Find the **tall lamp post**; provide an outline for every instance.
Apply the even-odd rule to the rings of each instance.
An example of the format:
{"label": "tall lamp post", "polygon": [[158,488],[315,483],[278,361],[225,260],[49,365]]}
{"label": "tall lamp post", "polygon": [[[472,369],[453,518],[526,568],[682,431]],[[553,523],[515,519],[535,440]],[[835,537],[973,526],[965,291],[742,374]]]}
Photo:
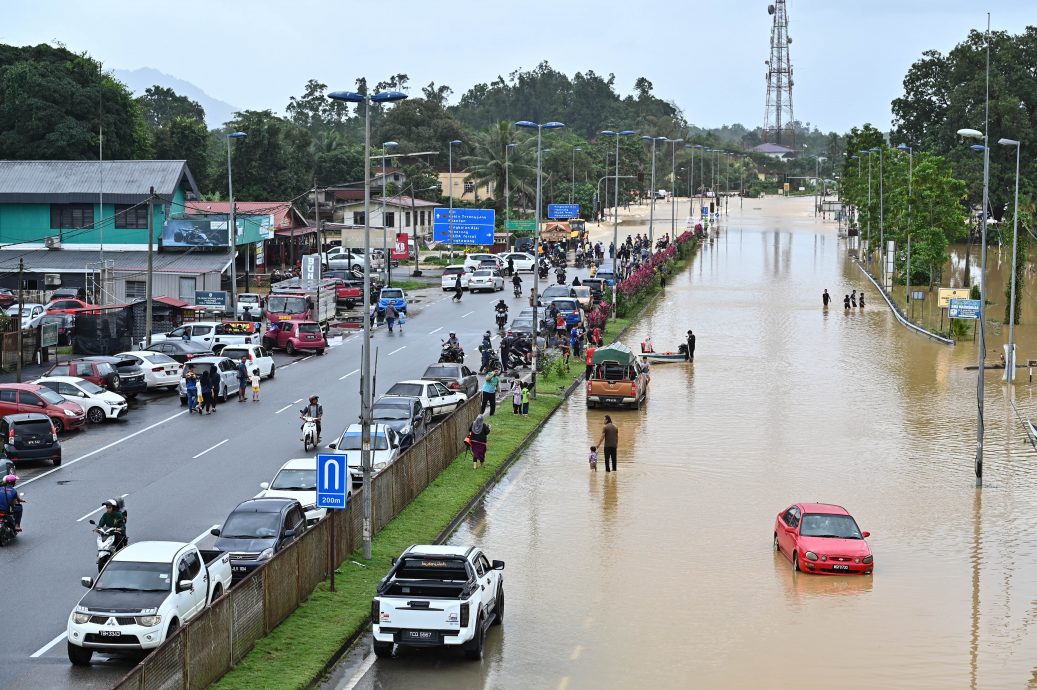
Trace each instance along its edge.
{"label": "tall lamp post", "polygon": [[453,226],[453,193],[454,189],[452,179],[452,150],[455,145],[459,145],[463,142],[460,140],[452,140],[448,142],[448,172],[449,198],[448,235],[450,246],[450,257],[453,258],[453,234],[452,230]]}
{"label": "tall lamp post", "polygon": [[[614,225],[613,248],[613,264],[612,264],[614,280],[618,283],[617,275],[619,247],[618,234],[618,213],[619,177],[619,143],[620,137],[627,136],[632,136],[636,134],[633,130],[623,130],[621,131],[605,130],[600,133],[605,136],[610,136],[615,137],[616,144],[615,151],[615,179],[614,202]],[[618,306],[617,297],[618,289],[617,291],[618,284],[613,284],[612,289],[613,314],[615,313]]]}
{"label": "tall lamp post", "polygon": [[[543,156],[542,143],[542,133],[544,129],[555,129],[564,128],[564,124],[560,122],[554,122],[538,123],[522,119],[514,124],[519,127],[537,130],[537,155],[535,229],[533,254],[535,262],[539,260],[539,252],[542,197],[542,160]],[[531,384],[533,397],[536,398],[536,380],[538,351],[537,342],[540,333],[538,307],[540,298],[539,287],[539,270],[534,270],[533,328]]]}
{"label": "tall lamp post", "polygon": [[513,143],[507,143],[505,149],[505,185],[506,207],[506,230],[509,220],[510,222],[510,162],[509,158],[510,150],[517,145]]}
{"label": "tall lamp post", "polygon": [[908,231],[907,233],[909,246],[908,257],[907,274],[905,279],[906,291],[906,302],[910,303],[910,239],[912,228],[912,205],[913,183],[913,147],[902,143],[897,146],[897,150],[907,151],[909,155],[909,171],[908,190],[907,205]]}
{"label": "tall lamp post", "polygon": [[582,151],[582,147],[577,147],[572,148],[572,167],[571,188],[569,198],[569,202],[570,206],[574,201],[575,185],[575,152]]}
{"label": "tall lamp post", "polygon": [[370,225],[370,114],[371,103],[384,103],[405,100],[407,95],[398,91],[384,91],[372,95],[346,91],[338,91],[327,94],[330,99],[353,103],[365,103],[364,180],[364,246],[363,331],[361,369],[361,462],[363,478],[363,524],[362,537],[364,558],[369,560],[371,556],[372,519],[371,492],[372,457],[371,438],[373,392],[372,387],[371,354],[371,332],[370,319],[366,318],[370,311],[371,296]]}
{"label": "tall lamp post", "polygon": [[814,216],[817,217],[819,204],[818,200],[821,195],[821,189],[817,188],[820,181],[820,162],[828,158],[821,156],[817,156],[815,159],[815,177],[814,181],[815,191],[815,203]]}
{"label": "tall lamp post", "polygon": [[885,286],[885,258],[886,249],[884,245],[884,147],[877,147],[870,150],[874,153],[879,153],[880,157],[880,188],[879,192],[880,200],[880,216],[879,220],[880,238],[880,275],[883,281],[883,286]]}
{"label": "tall lamp post", "polygon": [[860,151],[860,155],[868,155],[868,210],[867,233],[867,242],[868,268],[870,271],[871,254],[872,246],[870,240],[871,201],[872,195],[872,149]]}
{"label": "tall lamp post", "polygon": [[232,179],[231,139],[239,139],[247,137],[246,132],[234,132],[226,134],[228,171],[229,217],[229,226],[228,230],[232,256],[230,264],[231,270],[230,313],[236,316],[236,269],[237,247],[237,234],[235,212],[235,206]]}
{"label": "tall lamp post", "polygon": [[678,196],[676,192],[678,187],[677,183],[675,159],[675,152],[677,145],[684,142],[682,138],[668,140],[671,144],[671,178],[672,182],[671,197],[671,232],[670,236],[671,240],[675,237],[676,232],[676,206]]}
{"label": "tall lamp post", "polygon": [[686,144],[683,147],[690,150],[691,154],[691,159],[689,167],[689,218],[694,222],[694,171],[695,153],[696,145]]}
{"label": "tall lamp post", "polygon": [[664,136],[653,136],[643,135],[641,139],[647,141],[651,141],[652,145],[651,185],[650,192],[651,197],[649,227],[649,252],[653,252],[654,238],[654,214],[656,203],[656,143],[660,141],[665,141],[668,139]]}
{"label": "tall lamp post", "polygon": [[382,175],[381,194],[381,222],[383,229],[383,260],[386,273],[386,285],[391,286],[391,263],[387,240],[386,205],[386,148],[393,148],[399,146],[398,142],[394,141],[388,141],[381,144],[382,151],[381,162]]}
{"label": "tall lamp post", "polygon": [[1017,256],[1018,226],[1019,189],[1021,141],[1001,137],[997,143],[1004,146],[1012,146],[1016,148],[1016,170],[1014,200],[1013,225],[1012,274],[1010,288],[1009,321],[1009,328],[1008,343],[1005,347],[1006,353],[1005,380],[1010,383],[1014,381],[1015,373],[1015,356],[1014,327],[1016,319],[1016,306]]}

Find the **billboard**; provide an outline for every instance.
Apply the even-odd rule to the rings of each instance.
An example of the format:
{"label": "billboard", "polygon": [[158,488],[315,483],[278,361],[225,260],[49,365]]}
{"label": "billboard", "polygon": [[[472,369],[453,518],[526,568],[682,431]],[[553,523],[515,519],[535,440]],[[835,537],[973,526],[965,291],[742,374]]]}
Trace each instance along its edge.
{"label": "billboard", "polygon": [[409,233],[396,233],[396,241],[391,253],[391,258],[396,259],[406,259],[409,255]]}
{"label": "billboard", "polygon": [[206,247],[229,247],[228,221],[224,220],[178,219],[169,219],[164,224],[161,239],[161,246],[166,247],[201,248]]}
{"label": "billboard", "polygon": [[495,213],[493,209],[454,208],[435,208],[433,222],[433,236],[435,241],[458,245],[493,245],[493,239],[495,220]]}

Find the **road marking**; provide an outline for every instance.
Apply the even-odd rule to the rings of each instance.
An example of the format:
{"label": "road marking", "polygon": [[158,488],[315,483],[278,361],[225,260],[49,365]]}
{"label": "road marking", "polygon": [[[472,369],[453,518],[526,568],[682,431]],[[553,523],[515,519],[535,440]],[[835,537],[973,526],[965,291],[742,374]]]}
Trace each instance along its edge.
{"label": "road marking", "polygon": [[401,346],[401,347],[387,354],[389,355],[386,356],[390,356],[399,352],[406,348],[406,346]]}
{"label": "road marking", "polygon": [[293,406],[296,403],[289,403],[275,412],[275,414],[278,414]]}
{"label": "road marking", "polygon": [[[81,522],[91,516],[100,511],[104,509],[104,505],[102,505],[88,513],[80,518],[75,521],[77,522]],[[125,498],[130,494],[124,494],[119,497],[121,498]]]}
{"label": "road marking", "polygon": [[308,356],[303,358],[297,361],[303,362],[301,361],[306,361],[313,358],[316,355],[310,355]]}
{"label": "road marking", "polygon": [[301,399],[294,400],[292,404],[297,404],[303,401],[303,399],[299,398]]}
{"label": "road marking", "polygon": [[570,660],[573,661],[577,660],[580,656],[582,651],[582,645],[577,644],[573,650],[570,656]]}
{"label": "road marking", "polygon": [[371,668],[375,662],[376,658],[374,654],[369,654],[356,672],[344,686],[342,686],[342,690],[353,690],[355,687]]}
{"label": "road marking", "polygon": [[66,469],[70,466],[82,460],[86,459],[131,439],[173,419],[188,413],[188,411],[184,410],[129,435],[92,451],[32,478],[21,482],[22,486],[29,484],[61,470]]}
{"label": "road marking", "polygon": [[469,316],[474,313],[474,311],[470,311],[462,316],[462,318],[465,318]]}
{"label": "road marking", "polygon": [[228,442],[230,439],[224,439],[224,440],[212,446],[193,456],[192,459],[196,459],[204,455],[218,447]]}
{"label": "road marking", "polygon": [[357,369],[356,369],[340,377],[339,378],[340,381],[359,372],[361,370]]}
{"label": "road marking", "polygon": [[30,658],[38,658],[47,652],[67,636],[67,631],[63,632],[31,655]]}
{"label": "road marking", "polygon": [[444,329],[443,328],[442,326],[441,326],[429,332],[429,334],[434,334]]}
{"label": "road marking", "polygon": [[570,680],[569,676],[563,676],[558,685],[558,690],[567,690],[569,686],[569,682]]}
{"label": "road marking", "polygon": [[191,539],[191,544],[195,545],[211,534],[211,530],[219,527],[219,524],[214,524],[192,540]]}

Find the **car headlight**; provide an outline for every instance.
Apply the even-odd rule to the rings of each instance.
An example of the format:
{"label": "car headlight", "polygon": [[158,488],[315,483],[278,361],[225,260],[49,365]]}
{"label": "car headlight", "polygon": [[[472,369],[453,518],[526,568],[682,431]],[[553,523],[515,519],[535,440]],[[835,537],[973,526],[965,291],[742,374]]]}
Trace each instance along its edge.
{"label": "car headlight", "polygon": [[869,554],[863,558],[863,563],[866,564],[872,564],[873,562],[873,556]]}
{"label": "car headlight", "polygon": [[73,614],[73,622],[76,624],[84,624],[88,623],[90,619],[90,615],[82,613],[77,612]]}
{"label": "car headlight", "polygon": [[818,558],[817,554],[811,551],[806,551],[805,556],[808,560],[812,561],[816,561],[819,559]]}
{"label": "car headlight", "polygon": [[261,552],[257,558],[257,560],[262,561],[270,559],[274,553],[272,546],[271,548],[268,548]]}
{"label": "car headlight", "polygon": [[401,434],[405,435],[411,433],[412,429],[412,428],[409,424],[401,429]]}
{"label": "car headlight", "polygon": [[64,414],[67,416],[76,416],[75,412],[69,409],[64,409]]}
{"label": "car headlight", "polygon": [[160,615],[151,615],[145,616],[136,617],[136,623],[141,626],[146,627],[152,627],[159,626],[162,620]]}

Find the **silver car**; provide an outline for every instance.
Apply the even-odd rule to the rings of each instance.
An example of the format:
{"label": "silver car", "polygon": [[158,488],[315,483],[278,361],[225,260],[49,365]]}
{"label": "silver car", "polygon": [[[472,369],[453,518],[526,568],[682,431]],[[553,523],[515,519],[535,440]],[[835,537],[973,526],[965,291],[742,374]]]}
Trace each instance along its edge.
{"label": "silver car", "polygon": [[200,378],[204,371],[208,371],[211,377],[216,373],[217,379],[213,387],[215,399],[221,402],[227,402],[232,391],[236,392],[238,388],[237,365],[230,358],[219,356],[193,358],[187,363],[182,371],[180,380],[178,384],[178,389],[181,405],[187,405],[187,391],[184,376],[189,368],[193,368],[196,375]]}
{"label": "silver car", "polygon": [[421,378],[423,380],[430,380],[442,382],[450,391],[464,392],[470,398],[475,396],[479,389],[479,383],[478,376],[464,364],[442,362],[428,366]]}

